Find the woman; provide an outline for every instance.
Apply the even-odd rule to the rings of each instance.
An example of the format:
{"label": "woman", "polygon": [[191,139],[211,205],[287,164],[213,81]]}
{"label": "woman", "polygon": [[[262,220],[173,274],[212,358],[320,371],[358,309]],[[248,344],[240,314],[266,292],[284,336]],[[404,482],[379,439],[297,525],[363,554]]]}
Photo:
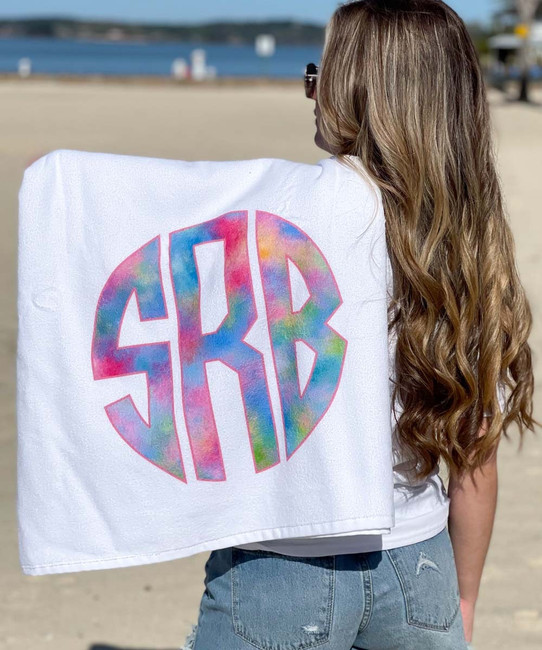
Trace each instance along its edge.
{"label": "woman", "polygon": [[[316,100],[317,145],[344,163],[371,177],[381,189],[393,283],[390,289],[389,323],[394,349],[396,524],[383,547],[382,537],[372,535],[271,541],[212,551],[208,561],[198,624],[187,641],[187,649],[212,650],[328,648],[332,650],[467,648],[472,640],[475,607],[495,514],[497,487],[497,446],[511,422],[534,431],[532,412],[533,377],[530,346],[531,311],[515,267],[514,245],[495,168],[487,100],[476,50],[460,17],[441,0],[362,0],[343,5],[335,12],[328,27],[321,67],[309,66],[305,80],[308,96]],[[447,465],[450,477],[447,495],[437,471],[440,459]],[[335,574],[333,594],[324,595],[331,569]]]}

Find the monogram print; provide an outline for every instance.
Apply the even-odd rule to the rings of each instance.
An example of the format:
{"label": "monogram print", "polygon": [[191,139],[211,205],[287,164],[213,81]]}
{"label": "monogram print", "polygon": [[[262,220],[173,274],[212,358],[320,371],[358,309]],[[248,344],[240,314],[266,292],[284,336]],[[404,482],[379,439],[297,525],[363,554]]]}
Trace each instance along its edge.
{"label": "monogram print", "polygon": [[[236,211],[170,233],[168,257],[175,305],[179,358],[173,359],[170,341],[120,347],[119,341],[127,305],[134,295],[141,321],[169,319],[160,264],[160,236],[156,237],[130,255],[112,272],[100,295],[96,310],[91,357],[94,380],[99,380],[144,373],[147,383],[148,423],[128,395],[104,407],[113,428],[127,444],[144,458],[177,479],[187,482],[179,441],[174,409],[174,387],[171,364],[180,363],[182,409],[196,477],[204,481],[225,481],[226,475],[205,365],[211,361],[221,361],[238,375],[255,473],[267,470],[280,462],[276,424],[264,354],[244,339],[258,318],[249,258],[248,211]],[[296,225],[274,214],[257,210],[255,228],[257,258],[265,306],[265,317],[277,384],[287,461],[309,437],[332,403],[340,382],[348,342],[327,323],[343,302],[332,269],[316,243]],[[198,263],[198,248],[220,241],[224,252],[223,277],[228,311],[214,331],[204,331],[201,314],[202,298],[202,279]],[[301,342],[313,352],[313,363],[305,385],[301,390],[296,346]],[[303,279],[309,295],[300,306],[294,306],[292,291],[292,266]]]}

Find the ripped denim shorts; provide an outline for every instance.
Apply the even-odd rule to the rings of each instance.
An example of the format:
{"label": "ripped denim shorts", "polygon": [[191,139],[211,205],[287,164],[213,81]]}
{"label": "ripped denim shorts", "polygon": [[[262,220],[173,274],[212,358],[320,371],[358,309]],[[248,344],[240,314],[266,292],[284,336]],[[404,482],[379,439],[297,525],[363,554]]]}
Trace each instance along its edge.
{"label": "ripped denim shorts", "polygon": [[293,557],[266,551],[229,547],[211,552],[205,567],[204,591],[201,601],[198,622],[185,642],[184,650],[348,650],[392,649],[411,650],[468,650],[463,628],[456,568],[448,529],[444,528],[440,533],[424,541],[388,550],[320,557]]}

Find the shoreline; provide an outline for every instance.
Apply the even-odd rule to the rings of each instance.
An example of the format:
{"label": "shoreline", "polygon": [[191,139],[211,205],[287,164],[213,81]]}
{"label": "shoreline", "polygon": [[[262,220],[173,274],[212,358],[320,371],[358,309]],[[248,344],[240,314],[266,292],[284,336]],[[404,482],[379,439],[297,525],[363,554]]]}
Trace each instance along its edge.
{"label": "shoreline", "polygon": [[[47,82],[58,82],[62,84],[78,84],[128,85],[132,86],[147,85],[185,88],[248,87],[296,87],[303,84],[303,75],[298,78],[287,77],[241,76],[220,76],[204,80],[183,79],[179,80],[167,75],[128,75],[90,74],[34,73],[24,79],[17,72],[0,72],[0,84],[4,82],[32,83]],[[486,84],[488,91],[499,91],[507,94],[519,87],[519,80],[508,80],[501,89],[486,78]],[[531,90],[542,90],[542,79],[533,79],[530,83]]]}
{"label": "shoreline", "polygon": [[190,87],[247,86],[297,86],[304,83],[302,74],[299,78],[250,76],[244,77],[224,76],[198,81],[190,79],[179,80],[170,76],[160,75],[121,75],[89,74],[81,75],[69,74],[35,73],[23,79],[18,73],[0,72],[0,82],[10,82],[31,83],[47,81],[57,81],[63,83],[88,83],[111,84],[146,85]]}

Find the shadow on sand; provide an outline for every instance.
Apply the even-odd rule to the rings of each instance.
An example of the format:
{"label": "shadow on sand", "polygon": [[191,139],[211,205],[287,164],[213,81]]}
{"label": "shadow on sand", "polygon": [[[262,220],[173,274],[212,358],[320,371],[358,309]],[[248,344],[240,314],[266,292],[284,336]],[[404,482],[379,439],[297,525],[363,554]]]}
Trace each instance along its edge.
{"label": "shadow on sand", "polygon": [[150,648],[130,648],[122,646],[114,646],[107,644],[95,643],[89,646],[88,650],[180,650],[177,648],[162,649]]}

